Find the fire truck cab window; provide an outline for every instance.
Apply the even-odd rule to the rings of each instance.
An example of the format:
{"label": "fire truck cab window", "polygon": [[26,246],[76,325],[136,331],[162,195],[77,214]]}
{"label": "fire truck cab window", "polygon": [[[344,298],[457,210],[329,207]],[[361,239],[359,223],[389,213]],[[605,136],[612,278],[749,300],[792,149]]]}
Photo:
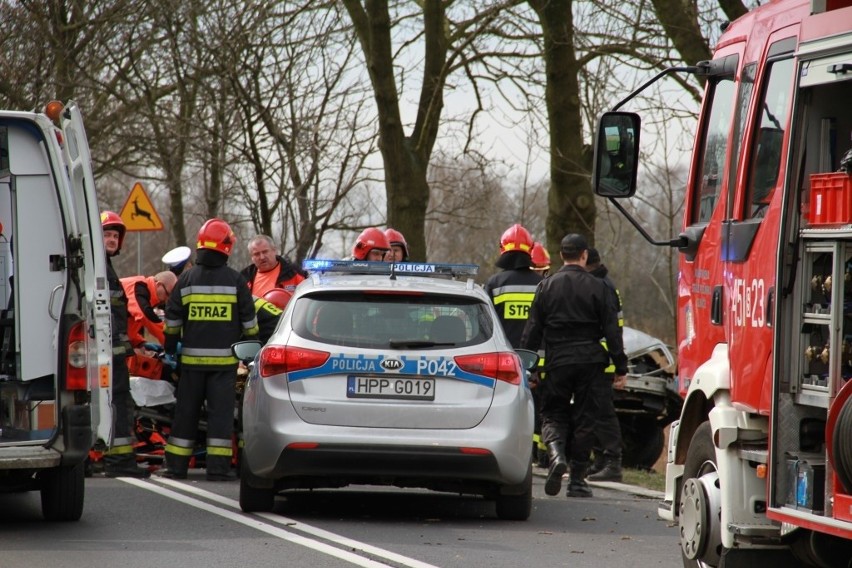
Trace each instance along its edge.
{"label": "fire truck cab window", "polygon": [[768,70],[768,79],[764,81],[763,95],[759,102],[760,120],[756,127],[749,171],[749,181],[746,199],[745,218],[762,217],[776,189],[779,179],[782,145],[789,114],[790,102],[789,93],[793,70],[793,59],[775,61]]}
{"label": "fire truck cab window", "polygon": [[708,222],[719,199],[722,187],[726,185],[726,158],[730,137],[735,101],[735,84],[732,78],[723,78],[713,85],[709,109],[705,117],[702,157],[696,181],[699,189],[692,204],[691,219],[692,223],[704,223]]}

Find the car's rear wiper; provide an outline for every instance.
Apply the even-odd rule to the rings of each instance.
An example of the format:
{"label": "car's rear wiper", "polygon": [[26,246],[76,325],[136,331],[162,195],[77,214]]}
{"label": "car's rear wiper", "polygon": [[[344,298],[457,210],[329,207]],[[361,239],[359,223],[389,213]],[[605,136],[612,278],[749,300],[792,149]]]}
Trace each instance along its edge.
{"label": "car's rear wiper", "polygon": [[457,344],[453,342],[438,342],[426,340],[391,340],[388,345],[392,348],[424,348],[440,346],[454,346]]}

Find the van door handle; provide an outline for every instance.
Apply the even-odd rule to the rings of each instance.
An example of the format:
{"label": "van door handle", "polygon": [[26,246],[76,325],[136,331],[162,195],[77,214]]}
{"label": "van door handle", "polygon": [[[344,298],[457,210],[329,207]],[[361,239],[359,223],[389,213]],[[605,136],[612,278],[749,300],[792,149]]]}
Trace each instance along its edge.
{"label": "van door handle", "polygon": [[64,289],[64,285],[57,285],[52,291],[50,296],[48,308],[49,316],[55,321],[59,322],[59,315],[56,313],[54,313],[54,302],[56,295],[60,290]]}

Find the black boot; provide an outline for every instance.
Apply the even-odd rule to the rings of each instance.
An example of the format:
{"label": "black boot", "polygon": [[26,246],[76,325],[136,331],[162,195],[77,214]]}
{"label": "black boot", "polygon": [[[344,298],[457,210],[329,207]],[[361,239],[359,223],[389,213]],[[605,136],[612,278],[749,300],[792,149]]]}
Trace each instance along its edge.
{"label": "black boot", "polygon": [[605,456],[605,465],[601,470],[588,476],[587,480],[594,481],[604,481],[621,482],[623,478],[621,459],[621,456]]}
{"label": "black boot", "polygon": [[567,497],[578,497],[582,498],[593,497],[592,491],[585,479],[588,468],[588,463],[571,462],[571,467],[570,480],[567,492]]}
{"label": "black boot", "polygon": [[230,456],[213,456],[207,455],[206,476],[207,481],[232,481],[237,479],[236,473],[231,467],[231,460]]}
{"label": "black boot", "polygon": [[165,469],[158,471],[158,476],[170,479],[187,479],[187,473],[189,462],[189,457],[183,456],[179,456],[169,453],[165,453]]}
{"label": "black boot", "polygon": [[558,442],[551,442],[547,444],[549,457],[549,470],[545,485],[545,492],[547,495],[554,496],[559,494],[562,484],[562,477],[568,468],[567,459],[564,452],[565,445],[564,442],[556,441]]}
{"label": "black boot", "polygon": [[104,472],[106,477],[113,478],[119,477],[148,478],[150,474],[149,470],[138,467],[136,463],[135,454],[128,454],[120,456],[112,456],[108,455],[104,457]]}
{"label": "black boot", "polygon": [[594,458],[592,464],[588,471],[589,476],[593,475],[601,471],[605,468],[606,463],[605,458],[603,451],[594,450]]}

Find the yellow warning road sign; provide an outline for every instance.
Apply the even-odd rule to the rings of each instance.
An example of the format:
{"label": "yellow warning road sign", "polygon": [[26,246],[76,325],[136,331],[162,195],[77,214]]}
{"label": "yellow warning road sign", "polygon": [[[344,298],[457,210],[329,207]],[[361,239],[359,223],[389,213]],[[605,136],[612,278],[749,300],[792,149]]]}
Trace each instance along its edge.
{"label": "yellow warning road sign", "polygon": [[126,226],[127,231],[157,231],[162,230],[164,226],[142,184],[137,182],[133,187],[126,201],[119,214]]}

